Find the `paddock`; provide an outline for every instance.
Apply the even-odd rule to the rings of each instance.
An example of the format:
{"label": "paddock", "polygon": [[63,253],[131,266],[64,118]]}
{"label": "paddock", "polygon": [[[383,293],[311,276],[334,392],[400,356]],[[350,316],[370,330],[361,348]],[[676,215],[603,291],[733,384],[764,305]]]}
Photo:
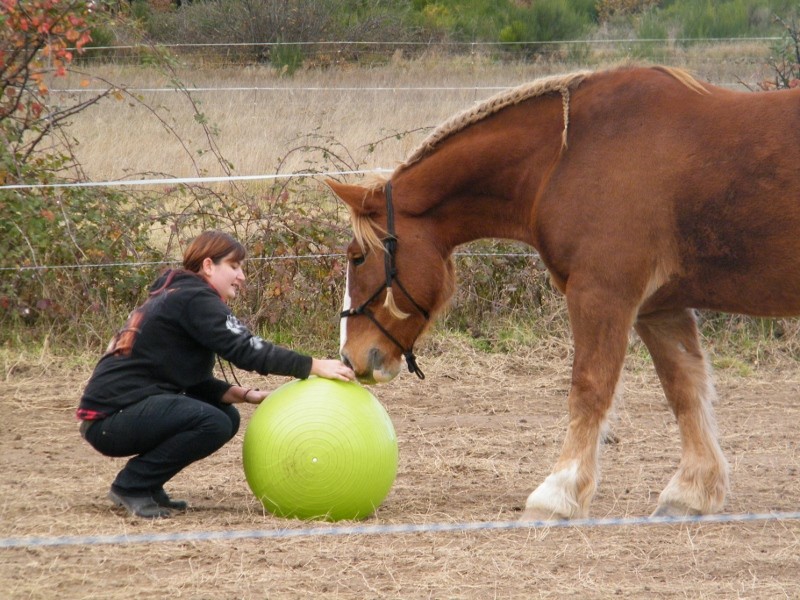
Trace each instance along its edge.
{"label": "paddock", "polygon": [[[408,374],[373,389],[393,420],[398,435],[400,462],[396,484],[375,516],[365,521],[327,524],[285,520],[266,514],[247,487],[241,465],[241,442],[252,407],[243,407],[243,428],[223,450],[176,476],[168,492],[191,502],[190,512],[158,523],[133,520],[112,507],[104,495],[122,460],[101,457],[80,439],[74,417],[76,399],[92,366],[50,356],[4,357],[0,393],[6,410],[0,429],[0,544],[16,539],[15,547],[0,547],[0,585],[8,598],[253,598],[321,597],[326,598],[645,598],[791,598],[800,596],[800,520],[780,517],[800,508],[799,372],[795,363],[769,363],[744,376],[735,366],[716,365],[721,444],[731,464],[733,486],[720,523],[643,524],[679,460],[678,431],[645,353],[631,353],[625,367],[623,396],[616,409],[614,431],[617,441],[604,445],[600,489],[592,506],[591,524],[561,527],[516,526],[530,485],[546,476],[561,447],[571,358],[568,346],[554,343],[516,354],[488,355],[456,340],[432,337],[420,349],[427,377],[423,382]],[[60,540],[60,545],[37,545],[35,539]],[[273,376],[266,384],[276,387],[286,380]],[[509,529],[481,525],[509,522]],[[759,520],[732,520],[760,514]]]}
{"label": "paddock", "polygon": [[[601,485],[590,510],[590,524],[542,527],[522,526],[518,521],[528,492],[547,476],[562,446],[572,355],[568,341],[553,339],[507,355],[479,353],[462,340],[435,336],[417,348],[426,381],[406,374],[373,390],[390,414],[399,437],[400,463],[395,486],[374,517],[359,523],[324,524],[282,520],[266,514],[248,489],[241,466],[242,438],[253,407],[242,407],[242,429],[230,445],[175,477],[167,490],[192,504],[188,513],[165,521],[145,522],[127,517],[105,500],[108,485],[124,461],[102,457],[80,440],[74,416],[77,400],[92,368],[91,359],[0,352],[0,402],[3,408],[0,439],[0,597],[41,599],[104,598],[371,598],[800,598],[800,520],[785,516],[800,512],[800,418],[800,368],[792,360],[769,356],[755,365],[720,359],[710,347],[719,399],[715,407],[723,450],[730,463],[733,486],[718,522],[655,524],[645,521],[679,462],[679,433],[648,358],[641,347],[629,353],[624,370],[624,392],[614,411],[615,442],[602,446]],[[354,83],[337,73],[334,83],[358,88],[368,104],[356,105],[329,91],[330,81],[294,79],[316,95],[268,86],[241,93],[209,88],[205,102],[213,121],[222,120],[230,155],[241,173],[258,173],[296,145],[297,113],[308,119],[307,105],[314,104],[314,117],[351,129],[350,120],[330,113],[327,96],[370,128],[367,135],[355,128],[350,147],[385,135],[370,110],[399,119],[382,125],[391,131],[431,125],[484,94],[476,88],[455,89],[465,79],[499,87],[543,74],[537,64],[490,76],[470,63],[466,75],[423,64],[430,77],[421,87],[419,70],[383,81],[384,72],[353,73]],[[83,144],[83,158],[95,180],[119,179],[121,165],[139,174],[178,162],[159,154],[135,152],[146,143],[101,135],[109,125],[89,112],[74,122],[83,137],[116,145]],[[758,68],[702,51],[711,64],[700,73],[737,87]],[[359,166],[384,167],[403,156],[414,135],[386,143],[382,155],[359,156]],[[127,134],[142,132],[135,108],[111,104],[105,117]],[[276,388],[286,380],[245,377],[241,382]],[[247,136],[254,122],[287,128]],[[264,139],[275,140],[276,156],[260,154]],[[454,85],[454,91],[436,91],[432,85]],[[121,141],[132,156],[119,157]],[[171,175],[193,174],[172,166]],[[399,117],[412,112],[412,125]],[[258,148],[240,143],[253,138]]]}

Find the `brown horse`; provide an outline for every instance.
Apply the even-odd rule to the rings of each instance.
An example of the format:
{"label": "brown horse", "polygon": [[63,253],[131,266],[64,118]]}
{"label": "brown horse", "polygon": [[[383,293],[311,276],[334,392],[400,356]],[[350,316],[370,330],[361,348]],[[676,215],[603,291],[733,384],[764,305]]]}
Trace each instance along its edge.
{"label": "brown horse", "polygon": [[551,474],[529,496],[523,519],[586,517],[597,483],[600,438],[620,376],[632,326],[647,347],[680,430],[682,457],[677,471],[661,494],[655,515],[703,514],[722,510],[728,485],[728,466],[718,443],[712,404],[715,396],[709,364],[699,343],[694,308],[766,316],[789,316],[800,311],[800,90],[759,93],[734,92],[701,82],[674,68],[627,68],[546,78],[498,95],[439,126],[385,182],[367,186],[327,183],[351,209],[355,238],[350,246],[341,353],[363,382],[384,382],[398,374],[402,355],[420,376],[411,348],[432,317],[442,310],[455,288],[451,254],[457,246],[482,237],[525,241],[538,251],[556,287],[565,295],[574,341],[573,373],[568,401],[569,421],[563,448]]}

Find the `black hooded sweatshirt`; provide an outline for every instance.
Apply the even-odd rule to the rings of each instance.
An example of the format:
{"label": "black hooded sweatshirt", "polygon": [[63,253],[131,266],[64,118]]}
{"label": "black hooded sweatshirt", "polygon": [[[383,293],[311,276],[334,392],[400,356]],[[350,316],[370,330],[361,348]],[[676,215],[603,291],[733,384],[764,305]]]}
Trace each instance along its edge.
{"label": "black hooded sweatshirt", "polygon": [[213,287],[195,273],[179,270],[165,272],[151,287],[151,296],[144,304],[133,311],[124,327],[113,339],[104,355],[97,364],[80,401],[78,416],[83,419],[102,418],[150,396],[165,393],[181,393],[209,402],[218,402],[232,385],[213,376],[215,354],[242,369],[266,375],[270,374],[285,375],[303,379],[309,376],[313,358],[275,345],[253,334],[239,322]]}

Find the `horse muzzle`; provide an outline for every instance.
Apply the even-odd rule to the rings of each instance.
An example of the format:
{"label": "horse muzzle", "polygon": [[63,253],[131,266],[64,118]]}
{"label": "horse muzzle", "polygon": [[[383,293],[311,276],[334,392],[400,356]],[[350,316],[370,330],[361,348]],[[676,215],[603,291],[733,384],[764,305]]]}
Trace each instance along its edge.
{"label": "horse muzzle", "polygon": [[353,360],[347,352],[343,351],[341,357],[342,361],[354,370],[357,378],[360,383],[369,385],[389,382],[399,374],[401,364],[399,358],[395,359],[388,359],[384,353],[376,348],[372,348],[366,354],[366,359],[363,364],[356,360]]}

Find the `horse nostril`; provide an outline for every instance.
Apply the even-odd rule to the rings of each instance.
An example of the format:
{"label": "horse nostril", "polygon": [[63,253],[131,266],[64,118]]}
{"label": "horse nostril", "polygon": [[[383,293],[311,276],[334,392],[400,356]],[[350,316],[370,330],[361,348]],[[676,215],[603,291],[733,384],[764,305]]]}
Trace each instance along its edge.
{"label": "horse nostril", "polygon": [[379,370],[383,363],[384,357],[382,352],[375,348],[372,348],[368,354],[369,364],[372,370]]}
{"label": "horse nostril", "polygon": [[352,369],[353,367],[349,359],[346,355],[342,354],[341,357],[342,362],[348,367]]}

